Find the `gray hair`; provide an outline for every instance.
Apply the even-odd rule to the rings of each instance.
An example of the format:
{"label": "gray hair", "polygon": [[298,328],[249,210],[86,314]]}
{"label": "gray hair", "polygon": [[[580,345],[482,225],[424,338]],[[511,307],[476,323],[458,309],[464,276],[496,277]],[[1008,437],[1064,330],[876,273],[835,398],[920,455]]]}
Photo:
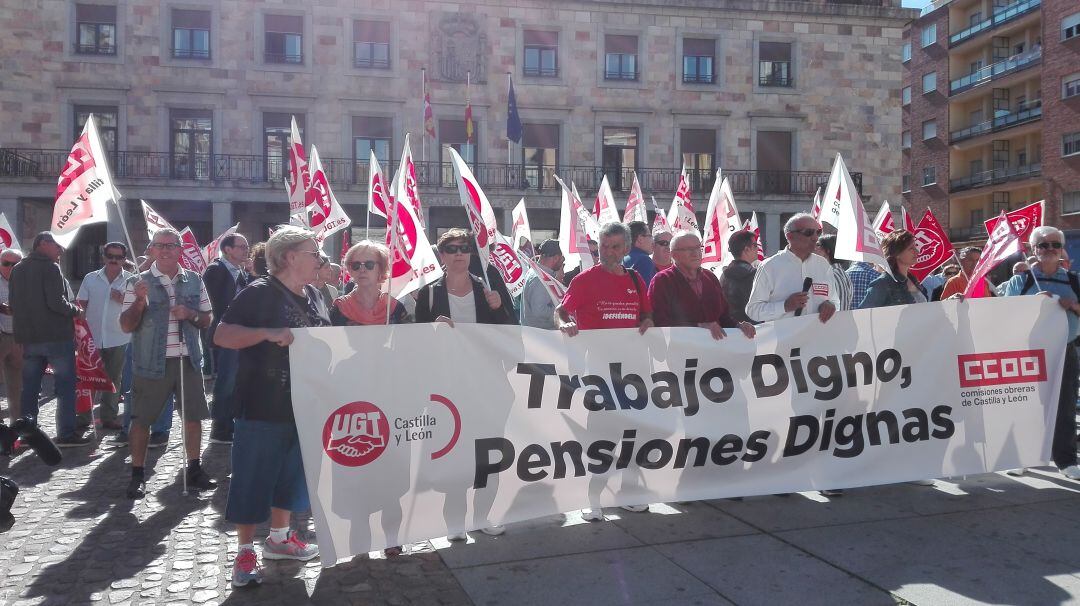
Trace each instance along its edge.
{"label": "gray hair", "polygon": [[293,225],[280,225],[266,243],[265,254],[268,272],[272,275],[276,275],[287,269],[286,254],[295,250],[303,243],[307,241],[314,241],[315,237],[311,231]]}
{"label": "gray hair", "polygon": [[165,234],[172,235],[178,243],[182,243],[182,239],[180,233],[175,229],[166,227],[157,230],[151,239],[151,243],[161,234]]}
{"label": "gray hair", "polygon": [[700,244],[702,240],[695,231],[687,230],[679,230],[673,237],[670,243],[670,249],[673,250],[676,248],[676,242],[682,239],[693,238]]}
{"label": "gray hair", "polygon": [[3,257],[5,255],[13,255],[22,260],[23,256],[21,251],[17,249],[11,248],[6,248],[0,251],[0,257]]}
{"label": "gray hair", "polygon": [[622,236],[624,239],[627,247],[631,247],[631,233],[629,228],[624,223],[618,222],[610,222],[603,225],[600,230],[599,237],[602,238],[614,236]]}
{"label": "gray hair", "polygon": [[1065,234],[1059,229],[1052,226],[1045,225],[1034,228],[1029,237],[1029,245],[1034,247],[1037,241],[1049,236],[1056,235],[1060,237],[1063,247],[1066,241]]}
{"label": "gray hair", "polygon": [[806,219],[811,219],[820,226],[820,222],[809,213],[801,212],[795,214],[786,221],[784,225],[784,233],[791,233],[794,229],[795,224],[801,220]]}

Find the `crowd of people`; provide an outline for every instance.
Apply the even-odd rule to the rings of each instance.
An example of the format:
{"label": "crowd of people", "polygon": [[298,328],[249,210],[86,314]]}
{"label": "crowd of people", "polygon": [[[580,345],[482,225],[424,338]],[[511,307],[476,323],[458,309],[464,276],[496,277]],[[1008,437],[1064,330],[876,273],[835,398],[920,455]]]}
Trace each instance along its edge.
{"label": "crowd of people", "polygon": [[[888,234],[881,243],[889,268],[835,259],[835,241],[810,214],[796,214],[784,224],[785,248],[759,263],[757,241],[750,231],[737,231],[727,240],[731,261],[719,272],[702,267],[702,239],[694,232],[652,232],[644,222],[607,223],[590,246],[595,264],[564,273],[565,257],[558,241],[550,238],[534,247],[536,266],[528,271],[521,294],[512,298],[496,271],[483,272],[471,232],[454,228],[440,235],[435,246],[445,272],[441,279],[398,301],[385,291],[391,256],[385,245],[365,239],[349,248],[337,266],[321,251],[311,231],[284,225],[266,241],[251,245],[243,235],[231,234],[220,240],[218,255],[202,276],[180,266],[181,235],[169,228],[156,231],[143,258],[133,259],[127,245],[114,241],[103,246],[103,267],[84,277],[76,296],[58,265],[63,249],[48,231],[37,234],[26,257],[14,248],[0,251],[0,369],[7,389],[9,418],[37,419],[46,365],[52,366],[56,403],[56,445],[63,448],[86,446],[94,441],[86,431],[93,419],[76,414],[76,378],[73,318],[86,318],[116,392],[98,395],[96,420],[103,431],[116,431],[113,443],[130,446],[132,469],[125,496],[135,500],[145,496],[147,449],[167,444],[175,408],[182,422],[185,490],[213,490],[218,483],[200,464],[203,427],[210,420],[209,441],[231,445],[231,476],[225,518],[236,526],[238,545],[232,581],[238,587],[263,580],[254,541],[257,525],[270,521],[270,534],[262,543],[262,558],[309,560],[319,551],[289,527],[291,513],[310,509],[291,397],[289,367],[290,328],[400,324],[418,322],[518,324],[574,336],[585,330],[632,328],[643,334],[654,327],[698,327],[718,340],[737,335],[753,339],[760,323],[809,314],[822,323],[847,310],[923,303],[962,295],[982,251],[968,247],[935,273],[920,281],[911,271],[917,255],[914,235],[902,229]],[[1069,340],[1052,449],[1054,463],[1069,479],[1080,479],[1076,453],[1077,340],[1080,287],[1064,256],[1064,233],[1046,225],[1031,232],[1030,257],[1012,267],[1012,277],[987,289],[989,296],[1052,295],[1067,312]],[[544,281],[553,278],[567,285],[561,301],[553,300]],[[602,510],[583,509],[585,520],[602,520]],[[203,378],[213,376],[212,398],[208,401]],[[500,535],[505,529],[494,525],[482,532]],[[643,511],[647,505],[626,506],[626,510]],[[826,496],[840,496],[840,490],[824,490]]]}

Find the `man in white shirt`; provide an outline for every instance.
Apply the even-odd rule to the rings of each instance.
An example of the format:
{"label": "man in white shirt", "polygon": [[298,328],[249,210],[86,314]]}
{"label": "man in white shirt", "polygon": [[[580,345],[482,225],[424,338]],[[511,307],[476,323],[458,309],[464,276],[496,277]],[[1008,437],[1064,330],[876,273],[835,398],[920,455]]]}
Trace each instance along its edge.
{"label": "man in white shirt", "polygon": [[[756,273],[746,312],[753,321],[763,322],[806,314],[818,313],[821,323],[827,322],[839,307],[838,293],[833,282],[831,265],[825,259],[813,253],[818,239],[822,232],[820,224],[809,214],[799,212],[786,222],[784,229],[788,245],[785,249],[766,259]],[[809,278],[809,288],[804,288]]]}
{"label": "man in white shirt", "polygon": [[133,275],[122,268],[127,255],[127,246],[119,242],[110,242],[104,246],[105,264],[100,270],[87,274],[83,280],[76,298],[78,304],[86,310],[86,317],[92,336],[100,354],[107,374],[117,388],[116,393],[102,392],[98,415],[104,430],[122,430],[122,423],[118,420],[120,395],[120,387],[127,346],[131,339],[130,334],[121,331],[119,320],[127,282]]}

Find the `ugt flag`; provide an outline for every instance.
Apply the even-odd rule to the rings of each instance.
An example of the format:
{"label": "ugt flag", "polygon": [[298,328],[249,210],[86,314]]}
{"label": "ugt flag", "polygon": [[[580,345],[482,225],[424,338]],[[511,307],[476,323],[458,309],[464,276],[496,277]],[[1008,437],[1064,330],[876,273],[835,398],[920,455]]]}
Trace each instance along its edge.
{"label": "ugt flag", "polygon": [[114,186],[107,164],[107,158],[99,137],[93,115],[90,115],[80,136],[74,144],[59,176],[53,214],[50,229],[57,243],[65,247],[70,246],[80,228],[84,225],[108,221],[107,202],[119,196]]}

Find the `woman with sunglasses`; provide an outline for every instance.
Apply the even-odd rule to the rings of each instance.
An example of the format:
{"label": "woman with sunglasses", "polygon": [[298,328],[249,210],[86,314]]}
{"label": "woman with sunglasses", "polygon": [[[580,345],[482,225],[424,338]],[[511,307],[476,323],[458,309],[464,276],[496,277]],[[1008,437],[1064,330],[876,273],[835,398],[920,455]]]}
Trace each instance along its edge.
{"label": "woman with sunglasses", "polygon": [[336,326],[355,326],[411,323],[412,319],[403,304],[396,300],[390,301],[389,322],[387,312],[388,293],[383,292],[382,288],[389,273],[388,250],[384,245],[368,240],[363,240],[350,248],[342,261],[355,286],[348,294],[336,298],[330,311],[331,322]]}
{"label": "woman with sunglasses", "polygon": [[446,273],[440,280],[422,289],[417,298],[415,318],[417,323],[444,322],[452,326],[457,322],[489,324],[512,324],[512,318],[499,294],[486,287],[482,279],[471,274],[468,269],[474,249],[473,238],[469,232],[460,228],[452,228],[439,237],[437,248]]}

